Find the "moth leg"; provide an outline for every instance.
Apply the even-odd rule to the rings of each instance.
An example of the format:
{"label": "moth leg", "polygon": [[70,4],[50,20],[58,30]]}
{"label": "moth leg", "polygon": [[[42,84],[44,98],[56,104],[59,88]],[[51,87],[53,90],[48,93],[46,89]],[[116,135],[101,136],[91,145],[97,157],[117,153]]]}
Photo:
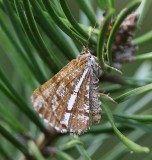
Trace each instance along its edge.
{"label": "moth leg", "polygon": [[109,94],[100,93],[99,92],[100,96],[104,96],[105,97],[111,101],[115,103],[117,103],[113,98],[109,96]]}

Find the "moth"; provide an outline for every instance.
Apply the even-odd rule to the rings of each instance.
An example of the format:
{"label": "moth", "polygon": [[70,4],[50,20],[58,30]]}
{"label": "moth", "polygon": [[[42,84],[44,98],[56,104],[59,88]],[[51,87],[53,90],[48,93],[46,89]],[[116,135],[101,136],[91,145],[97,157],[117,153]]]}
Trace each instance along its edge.
{"label": "moth", "polygon": [[64,133],[71,132],[79,135],[87,131],[93,123],[99,123],[101,116],[101,103],[99,99],[100,94],[98,90],[99,86],[98,84],[99,82],[98,76],[102,74],[102,71],[100,67],[98,62],[97,57],[93,56],[88,48],[84,47],[82,53],[75,59],[71,61],[52,78],[48,81],[35,90],[31,97],[34,108],[39,114],[43,118],[48,121],[49,125],[54,128],[57,132]]}

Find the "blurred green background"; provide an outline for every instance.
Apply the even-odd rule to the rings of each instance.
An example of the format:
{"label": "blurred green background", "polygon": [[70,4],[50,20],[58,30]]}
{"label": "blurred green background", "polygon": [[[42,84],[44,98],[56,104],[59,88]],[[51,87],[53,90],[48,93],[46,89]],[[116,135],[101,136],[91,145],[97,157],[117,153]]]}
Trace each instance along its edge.
{"label": "blurred green background", "polygon": [[[34,17],[40,34],[48,50],[52,56],[57,67],[55,71],[54,67],[50,68],[45,64],[38,55],[38,46],[37,48],[33,45],[29,35],[25,33],[22,27],[23,23],[19,21],[16,12],[15,4],[21,3],[22,7],[28,4],[24,1],[18,0],[4,1],[0,1],[0,67],[10,83],[29,108],[32,108],[30,97],[32,93],[39,85],[48,80],[58,71],[81,52],[81,47],[79,43],[71,40],[69,37],[58,28],[58,24],[52,20],[47,10],[40,4],[41,8],[48,22],[55,30],[59,30],[57,39],[52,37],[50,33],[54,30],[49,29],[49,25],[45,26],[46,25],[42,18],[36,9],[37,3],[42,4],[45,2],[40,0],[36,2],[34,0],[30,2]],[[129,150],[118,138],[107,121],[107,116],[103,115],[103,119],[99,125],[91,130],[90,132],[80,137],[79,141],[83,142],[84,153],[77,148],[78,144],[73,147],[65,148],[61,146],[73,140],[73,136],[66,135],[58,138],[57,141],[53,142],[53,146],[62,151],[63,153],[68,154],[75,159],[81,160],[86,158],[84,152],[87,152],[91,159],[96,160],[125,160],[129,159],[136,160],[148,160],[152,159],[152,151],[151,151],[147,154],[143,153],[135,153]],[[2,74],[0,74],[1,78],[0,83],[0,124],[14,137],[27,148],[28,148],[21,137],[27,132],[37,139],[42,133],[39,126],[35,125],[27,116],[28,112],[24,114],[24,110],[20,110],[20,105],[22,106],[22,102],[13,92],[9,91],[20,103],[19,105],[13,103],[1,86],[7,86],[7,82],[2,79]],[[116,121],[122,133],[132,140],[143,146],[147,146],[150,150],[152,150],[152,125],[151,120],[145,121],[135,121],[117,117]],[[145,114],[151,115],[152,111],[151,107],[152,105],[152,92],[148,92],[131,98],[123,103],[115,104],[107,101],[108,105],[115,115],[120,113],[125,115],[134,114],[144,115]],[[122,77],[134,78],[140,80],[143,85],[151,83],[152,77],[152,63],[151,59],[144,60],[128,63],[122,66],[121,71],[123,72]],[[149,32],[152,36],[152,22],[151,18],[152,12],[152,0],[146,1],[143,0],[142,3],[147,3],[145,6],[144,11],[140,11],[143,17],[140,22],[139,27],[135,35],[135,39]],[[10,159],[15,160],[22,159],[23,154],[9,141],[5,139],[5,136],[0,135],[0,159]],[[87,26],[90,26],[89,20],[80,8],[78,1],[66,0],[71,12],[78,22]],[[139,45],[139,49],[134,54],[139,55],[152,52],[152,37],[149,41],[145,41]],[[100,9],[97,1],[89,0],[88,2],[94,10],[94,14],[99,22],[100,21],[102,9]],[[116,12],[118,15],[120,12],[132,0],[114,0]],[[110,95],[115,97],[136,87],[128,86],[125,89],[115,90]],[[64,18],[58,3],[56,0],[50,2],[55,4],[55,8],[59,15]],[[51,159],[63,159],[63,156],[58,155],[50,158]],[[32,55],[39,67],[34,66],[32,59],[29,55]],[[104,83],[103,87],[114,87],[114,85]],[[56,45],[59,37],[63,43]],[[107,128],[102,127],[103,124],[108,124]],[[33,67],[34,73],[30,67],[27,62]],[[11,17],[12,15],[16,19],[16,23]],[[12,11],[7,7],[11,5]],[[40,74],[38,73],[38,69],[42,70]],[[28,21],[30,26],[32,22]]]}

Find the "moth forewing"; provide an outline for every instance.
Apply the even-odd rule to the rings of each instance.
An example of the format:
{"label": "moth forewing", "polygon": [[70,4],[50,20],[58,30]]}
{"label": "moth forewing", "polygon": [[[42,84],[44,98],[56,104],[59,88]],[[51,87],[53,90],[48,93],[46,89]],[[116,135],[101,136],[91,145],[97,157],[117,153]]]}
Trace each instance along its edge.
{"label": "moth forewing", "polygon": [[48,81],[35,90],[32,96],[32,101],[34,108],[43,118],[47,120],[50,125],[58,131],[62,133],[71,132],[81,134],[88,130],[92,122],[100,122],[100,114],[101,110],[100,105],[98,89],[98,79],[97,74],[99,70],[99,65],[96,57],[91,54],[88,48],[84,48],[83,52],[75,59],[70,62],[62,69],[52,78]]}

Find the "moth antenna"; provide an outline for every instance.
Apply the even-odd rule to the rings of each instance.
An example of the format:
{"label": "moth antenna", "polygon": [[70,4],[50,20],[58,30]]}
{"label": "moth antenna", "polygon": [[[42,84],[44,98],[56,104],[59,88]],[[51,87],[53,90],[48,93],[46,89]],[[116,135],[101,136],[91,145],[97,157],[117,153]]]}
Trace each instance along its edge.
{"label": "moth antenna", "polygon": [[94,31],[96,27],[97,21],[96,21],[93,27],[94,28],[90,27],[90,30],[89,37],[88,37],[86,46],[88,49],[89,41],[90,39],[93,34]]}
{"label": "moth antenna", "polygon": [[84,46],[83,42],[79,39],[77,38],[73,32],[77,33],[71,29],[69,25],[68,27],[72,34],[79,43],[80,44],[83,46]]}
{"label": "moth antenna", "polygon": [[87,46],[85,48],[88,48],[89,42],[90,39],[93,33],[95,28],[96,28],[97,21],[96,21],[94,26],[93,29],[90,25],[90,29],[88,30],[90,30],[88,34],[89,34],[89,36],[87,40],[86,45],[82,44],[84,43],[78,38],[77,38],[73,32],[77,33],[71,29],[69,25],[68,27],[75,38],[79,43],[80,44],[84,47],[83,48],[85,47],[83,46]]}

